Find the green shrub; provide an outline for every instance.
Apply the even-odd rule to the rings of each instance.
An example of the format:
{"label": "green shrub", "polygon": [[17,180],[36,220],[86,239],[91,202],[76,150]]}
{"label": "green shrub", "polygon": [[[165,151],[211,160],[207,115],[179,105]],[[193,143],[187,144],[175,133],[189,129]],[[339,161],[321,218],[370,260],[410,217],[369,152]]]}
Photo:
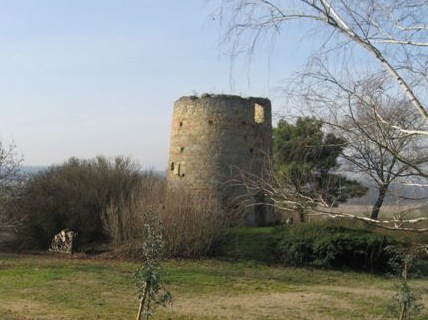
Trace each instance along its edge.
{"label": "green shrub", "polygon": [[390,255],[384,248],[396,242],[393,239],[367,230],[361,230],[311,223],[302,223],[291,225],[283,226],[277,229],[275,238],[274,251],[278,262],[285,265],[300,266],[310,266],[326,268],[345,268],[377,272],[385,271],[388,267],[388,262]]}
{"label": "green shrub", "polygon": [[78,240],[80,245],[85,245],[89,243],[106,239],[100,215],[107,203],[120,202],[129,197],[132,191],[141,182],[141,174],[138,166],[128,158],[118,157],[111,160],[103,157],[87,160],[72,158],[63,164],[52,167],[31,177],[25,186],[22,193],[17,201],[17,208],[27,216],[27,220],[19,231],[21,246],[28,248],[47,248],[53,236],[64,228],[68,228],[79,233]]}

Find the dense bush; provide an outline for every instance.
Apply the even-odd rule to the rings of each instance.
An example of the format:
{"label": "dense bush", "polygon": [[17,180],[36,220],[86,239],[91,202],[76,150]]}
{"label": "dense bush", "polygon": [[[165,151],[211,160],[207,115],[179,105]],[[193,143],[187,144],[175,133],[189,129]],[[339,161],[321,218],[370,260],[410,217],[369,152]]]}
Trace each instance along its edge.
{"label": "dense bush", "polygon": [[44,248],[48,247],[53,236],[64,228],[69,228],[79,233],[79,242],[81,246],[93,242],[103,240],[105,236],[100,216],[103,209],[108,203],[115,203],[126,200],[141,180],[141,176],[139,168],[134,162],[126,158],[120,157],[109,159],[101,157],[89,160],[81,160],[73,158],[61,165],[54,166],[31,177],[25,186],[20,197],[16,200],[17,210],[24,213],[27,217],[26,222],[19,231],[21,245],[25,247]]}
{"label": "dense bush", "polygon": [[379,272],[387,270],[390,254],[385,249],[387,246],[395,243],[394,239],[367,230],[346,228],[312,223],[305,223],[283,226],[277,229],[275,238],[274,251],[278,261],[282,264],[296,266],[311,266],[329,268],[346,268],[364,270],[374,272]]}

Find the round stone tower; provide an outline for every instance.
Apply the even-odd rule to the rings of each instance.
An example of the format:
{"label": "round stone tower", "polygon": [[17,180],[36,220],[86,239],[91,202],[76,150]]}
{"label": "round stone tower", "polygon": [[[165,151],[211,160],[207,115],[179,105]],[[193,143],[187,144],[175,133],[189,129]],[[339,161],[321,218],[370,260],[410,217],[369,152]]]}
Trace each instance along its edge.
{"label": "round stone tower", "polygon": [[[205,94],[200,97],[192,96],[183,97],[175,102],[173,115],[168,178],[168,188],[207,192],[214,196],[226,206],[247,192],[236,181],[242,172],[256,175],[260,175],[265,159],[271,155],[272,141],[271,105],[269,100],[264,98],[244,98],[232,95],[213,95]],[[257,212],[257,206],[253,206],[252,210],[247,210],[247,221],[251,224],[265,224],[267,218],[264,212]]]}

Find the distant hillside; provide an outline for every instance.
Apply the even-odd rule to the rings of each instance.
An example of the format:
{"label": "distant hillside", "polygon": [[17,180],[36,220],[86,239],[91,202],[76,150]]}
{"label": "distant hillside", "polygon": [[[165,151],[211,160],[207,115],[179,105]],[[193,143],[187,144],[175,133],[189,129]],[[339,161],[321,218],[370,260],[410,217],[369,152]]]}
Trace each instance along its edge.
{"label": "distant hillside", "polygon": [[[402,185],[396,184],[398,185],[391,185],[387,196],[384,202],[385,205],[406,204],[412,204],[420,202],[428,202],[428,188],[415,186]],[[358,198],[354,198],[347,201],[347,204],[360,205],[373,205],[377,199],[378,193],[376,186],[364,184],[370,188],[368,192],[364,197]]]}
{"label": "distant hillside", "polygon": [[[386,198],[384,204],[387,205],[394,205],[398,203],[403,204],[411,204],[421,202],[428,202],[428,187],[422,187],[401,185],[397,184],[390,187],[389,194]],[[370,189],[364,197],[349,199],[346,204],[357,205],[373,205],[377,198],[377,188],[373,185],[369,185],[366,183],[362,183]],[[32,175],[49,168],[49,166],[24,166],[20,169],[22,173],[28,175]],[[142,170],[145,171],[151,171],[155,174],[166,178],[166,174],[165,170]]]}
{"label": "distant hillside", "polygon": [[20,171],[21,171],[22,175],[23,174],[31,175],[36,173],[47,169],[48,168],[50,167],[46,166],[23,166]]}

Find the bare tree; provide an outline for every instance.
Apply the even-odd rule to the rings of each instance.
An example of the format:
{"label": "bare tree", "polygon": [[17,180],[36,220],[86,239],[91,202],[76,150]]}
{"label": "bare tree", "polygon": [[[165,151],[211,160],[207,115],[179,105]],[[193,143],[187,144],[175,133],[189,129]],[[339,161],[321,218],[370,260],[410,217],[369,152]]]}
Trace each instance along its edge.
{"label": "bare tree", "polygon": [[416,133],[427,129],[426,123],[410,105],[409,102],[387,92],[390,80],[382,75],[370,75],[359,81],[355,81],[350,73],[343,79],[337,79],[320,60],[317,67],[310,72],[302,73],[299,77],[300,81],[291,92],[299,105],[305,105],[308,112],[313,113],[324,120],[334,132],[348,142],[342,154],[349,164],[348,169],[362,177],[367,177],[373,181],[377,187],[378,196],[371,213],[371,219],[377,219],[382,205],[391,184],[410,180],[414,177],[427,177],[426,166],[428,159],[428,154],[425,150],[425,136]]}
{"label": "bare tree", "polygon": [[[425,121],[428,121],[428,114],[426,109],[428,62],[428,2],[424,0],[367,0],[363,1],[351,0],[222,0],[220,10],[223,20],[228,20],[229,24],[226,33],[226,38],[232,45],[232,49],[235,55],[241,52],[251,52],[270,34],[278,34],[294,21],[305,21],[309,25],[315,27],[315,33],[325,35],[325,42],[321,42],[322,50],[317,53],[317,57],[321,54],[334,55],[333,63],[338,64],[338,50],[359,51],[366,51],[373,59],[368,59],[359,54],[362,58],[354,65],[361,68],[361,62],[373,70],[378,71],[383,68],[396,85],[392,90],[400,90]],[[312,36],[308,39],[313,42],[317,42],[317,37]],[[428,134],[424,131],[420,133]]]}
{"label": "bare tree", "polygon": [[[379,213],[389,188],[392,183],[419,176],[419,171],[414,168],[421,168],[428,159],[428,155],[424,150],[420,136],[415,134],[408,134],[394,128],[390,124],[395,124],[401,128],[416,128],[420,119],[411,109],[407,108],[405,102],[381,106],[377,102],[375,107],[370,104],[357,104],[354,113],[352,109],[349,115],[343,122],[336,126],[349,143],[342,155],[351,165],[351,169],[362,176],[367,176],[377,185],[378,195],[376,201],[372,208],[371,219],[378,219]],[[379,114],[390,123],[388,125],[379,119]]]}
{"label": "bare tree", "polygon": [[16,145],[12,143],[8,145],[4,145],[0,140],[0,230],[5,229],[16,228],[17,223],[22,219],[15,214],[11,214],[7,209],[7,207],[11,199],[15,194],[18,187],[19,188],[21,181],[19,171],[22,158],[16,150]]}

